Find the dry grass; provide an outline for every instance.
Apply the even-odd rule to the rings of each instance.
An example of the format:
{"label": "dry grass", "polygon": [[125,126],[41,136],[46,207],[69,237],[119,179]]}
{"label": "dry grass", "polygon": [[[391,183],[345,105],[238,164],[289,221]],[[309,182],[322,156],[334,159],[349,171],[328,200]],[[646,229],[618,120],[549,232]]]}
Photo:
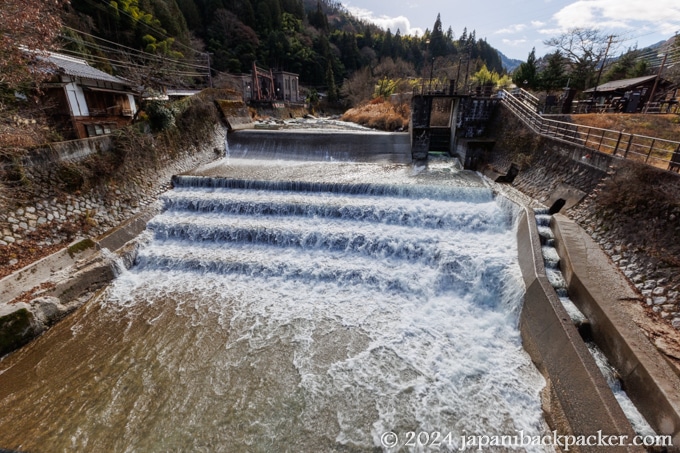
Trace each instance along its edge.
{"label": "dry grass", "polygon": [[634,134],[660,138],[668,140],[677,141],[680,139],[680,115],[674,114],[647,115],[643,114],[578,114],[580,115],[570,115],[573,122],[580,125],[620,131]]}
{"label": "dry grass", "polygon": [[410,106],[407,104],[393,104],[389,102],[385,102],[382,98],[376,98],[367,104],[347,110],[343,115],[341,119],[345,121],[353,122],[371,128],[388,131],[408,130],[410,114]]}

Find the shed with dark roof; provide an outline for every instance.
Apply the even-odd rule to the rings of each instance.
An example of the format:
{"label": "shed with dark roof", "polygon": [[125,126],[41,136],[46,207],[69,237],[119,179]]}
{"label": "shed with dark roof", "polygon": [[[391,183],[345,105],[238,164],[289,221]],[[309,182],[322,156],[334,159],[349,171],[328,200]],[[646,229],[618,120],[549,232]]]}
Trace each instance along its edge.
{"label": "shed with dark roof", "polygon": [[[654,75],[611,81],[583,91],[597,99],[597,108],[602,111],[634,113],[640,111],[649,103],[657,110],[665,103],[670,107],[669,103],[675,99],[674,85],[667,80],[658,77]],[[649,99],[652,94],[655,99]],[[657,86],[654,91],[655,81]]]}

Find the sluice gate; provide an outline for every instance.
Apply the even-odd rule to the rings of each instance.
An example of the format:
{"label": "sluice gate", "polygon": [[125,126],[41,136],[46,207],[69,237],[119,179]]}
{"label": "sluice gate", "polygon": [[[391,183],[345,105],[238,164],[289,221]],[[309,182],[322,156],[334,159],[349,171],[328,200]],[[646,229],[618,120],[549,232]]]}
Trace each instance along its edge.
{"label": "sluice gate", "polygon": [[[457,92],[452,82],[449,87],[442,89],[430,86],[414,91],[411,107],[411,152],[414,161],[425,161],[430,152],[445,152],[452,156],[459,157],[465,168],[474,169],[477,161],[478,150],[487,150],[494,143],[483,139],[487,125],[500,99],[491,96],[490,92],[478,92],[474,94],[462,94]],[[476,142],[483,142],[483,146],[477,146]]]}

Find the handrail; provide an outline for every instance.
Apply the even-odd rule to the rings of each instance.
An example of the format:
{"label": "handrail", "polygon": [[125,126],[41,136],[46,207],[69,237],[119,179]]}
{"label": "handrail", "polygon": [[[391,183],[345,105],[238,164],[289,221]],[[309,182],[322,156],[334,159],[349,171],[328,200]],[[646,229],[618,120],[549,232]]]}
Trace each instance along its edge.
{"label": "handrail", "polygon": [[673,171],[680,172],[680,142],[619,131],[587,126],[544,118],[527,105],[525,101],[518,98],[506,90],[501,90],[500,96],[504,105],[535,133],[547,137],[572,144],[576,143],[588,149],[635,161],[642,162],[648,165]]}

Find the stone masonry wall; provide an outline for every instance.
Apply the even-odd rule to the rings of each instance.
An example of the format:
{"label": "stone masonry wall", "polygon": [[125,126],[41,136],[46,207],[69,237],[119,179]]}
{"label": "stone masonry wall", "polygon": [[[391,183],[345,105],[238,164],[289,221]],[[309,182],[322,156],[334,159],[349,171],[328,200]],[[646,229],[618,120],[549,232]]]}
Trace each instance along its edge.
{"label": "stone masonry wall", "polygon": [[111,151],[102,152],[81,162],[38,159],[11,162],[5,161],[0,177],[0,277],[58,249],[74,239],[85,236],[95,237],[119,225],[155,202],[160,194],[170,188],[171,175],[189,170],[223,155],[226,129],[221,126],[217,126],[212,137],[207,137],[201,148],[190,147],[172,155],[164,151],[162,143],[153,143],[160,150],[154,157],[140,160],[133,156],[127,156],[122,164],[118,163],[115,172],[104,178],[97,178],[96,169],[110,164],[109,160],[119,158]]}
{"label": "stone masonry wall", "polygon": [[638,291],[641,302],[652,319],[660,320],[680,331],[680,179],[678,175],[632,162],[592,152],[580,147],[541,137],[533,133],[508,111],[501,107],[492,125],[491,133],[497,140],[494,150],[487,158],[488,165],[503,174],[513,161],[521,170],[512,185],[531,197],[546,204],[553,201],[556,190],[567,185],[582,192],[583,200],[574,206],[561,212],[574,220],[598,242]]}

